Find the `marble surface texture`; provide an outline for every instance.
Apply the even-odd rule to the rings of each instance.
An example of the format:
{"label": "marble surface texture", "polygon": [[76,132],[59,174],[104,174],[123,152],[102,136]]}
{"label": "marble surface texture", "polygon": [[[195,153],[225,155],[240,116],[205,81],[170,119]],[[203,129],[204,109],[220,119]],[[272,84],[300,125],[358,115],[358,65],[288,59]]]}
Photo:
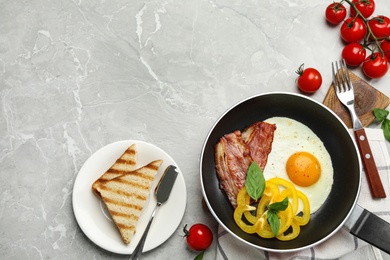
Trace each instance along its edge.
{"label": "marble surface texture", "polygon": [[[182,225],[200,222],[207,223],[216,233],[217,223],[201,204],[202,197],[199,176],[199,162],[202,145],[209,130],[220,115],[231,106],[242,99],[261,93],[272,91],[298,92],[295,82],[297,68],[303,63],[308,67],[316,67],[323,75],[323,84],[320,90],[310,97],[322,102],[331,83],[331,61],[339,59],[343,43],[339,36],[338,28],[330,26],[324,20],[324,10],[332,1],[292,0],[228,0],[166,0],[158,1],[92,0],[54,1],[42,0],[20,1],[0,0],[0,233],[0,259],[128,259],[128,256],[113,254],[98,247],[86,237],[77,224],[72,209],[72,191],[75,179],[84,162],[98,149],[115,141],[133,139],[149,142],[161,148],[173,157],[182,170],[187,187],[187,205],[184,217],[177,231],[163,245],[145,254],[145,259],[193,259],[196,254],[186,248],[181,231]],[[378,81],[364,78],[359,68],[354,72],[390,97],[390,73]],[[377,0],[377,14],[390,15],[390,6],[387,0]],[[214,259],[217,245],[215,239],[212,246],[204,255],[204,259]]]}

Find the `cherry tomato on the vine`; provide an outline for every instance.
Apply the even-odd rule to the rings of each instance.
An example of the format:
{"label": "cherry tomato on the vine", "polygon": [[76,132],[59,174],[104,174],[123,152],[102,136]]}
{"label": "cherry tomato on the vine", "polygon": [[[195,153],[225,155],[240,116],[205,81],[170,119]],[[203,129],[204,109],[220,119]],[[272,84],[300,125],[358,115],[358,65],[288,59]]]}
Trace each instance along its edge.
{"label": "cherry tomato on the vine", "polygon": [[[367,18],[371,16],[374,13],[375,9],[375,4],[374,0],[352,0],[352,4],[356,6],[356,7],[365,18]],[[350,11],[351,17],[355,17],[356,13],[356,12],[352,5],[350,7]]]}
{"label": "cherry tomato on the vine", "polygon": [[385,55],[388,59],[390,62],[390,38],[387,39],[383,41],[382,42],[380,46]]}
{"label": "cherry tomato on the vine", "polygon": [[304,69],[304,64],[302,64],[298,69],[296,72],[299,76],[297,80],[297,84],[299,89],[304,92],[310,93],[314,93],[316,91],[321,87],[322,81],[322,77],[319,71],[313,68],[308,68]]}
{"label": "cherry tomato on the vine", "polygon": [[390,36],[390,20],[388,17],[381,15],[373,18],[368,21],[368,25],[369,25],[375,37],[380,38],[385,38]]}
{"label": "cherry tomato on the vine", "polygon": [[333,3],[329,5],[326,9],[325,16],[328,22],[332,24],[338,24],[344,20],[346,16],[347,12],[345,7],[341,4],[337,2],[333,2]]}
{"label": "cherry tomato on the vine", "polygon": [[203,251],[207,249],[211,244],[213,240],[213,235],[210,229],[206,225],[199,223],[192,225],[189,230],[186,229],[187,225],[184,226],[183,231],[185,233],[187,244],[190,248],[196,251]]}
{"label": "cherry tomato on the vine", "polygon": [[389,68],[389,65],[387,57],[382,55],[381,53],[373,53],[363,62],[362,69],[365,75],[369,77],[374,79],[382,77],[386,74]]}
{"label": "cherry tomato on the vine", "polygon": [[349,66],[359,66],[366,58],[366,50],[362,44],[355,42],[354,43],[350,43],[346,45],[343,49],[342,53],[342,57]]}
{"label": "cherry tomato on the vine", "polygon": [[367,30],[367,28],[364,22],[361,18],[357,17],[359,18],[349,18],[344,21],[340,29],[340,33],[341,37],[344,41],[349,43],[354,42],[358,42],[364,38],[366,34]]}

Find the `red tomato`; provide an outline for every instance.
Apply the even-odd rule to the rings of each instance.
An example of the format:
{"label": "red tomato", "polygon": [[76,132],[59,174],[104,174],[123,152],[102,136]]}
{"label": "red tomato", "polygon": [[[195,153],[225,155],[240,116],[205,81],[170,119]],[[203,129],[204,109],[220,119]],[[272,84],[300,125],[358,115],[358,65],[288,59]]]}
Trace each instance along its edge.
{"label": "red tomato", "polygon": [[341,27],[340,30],[341,37],[344,41],[349,43],[354,42],[358,42],[364,38],[366,34],[367,30],[366,26],[364,22],[361,18],[348,18],[343,22]]}
{"label": "red tomato", "polygon": [[318,90],[321,86],[322,82],[322,77],[319,71],[313,68],[308,68],[304,69],[304,64],[302,64],[296,72],[299,76],[297,80],[297,84],[299,89],[304,92],[311,93],[313,93]]}
{"label": "red tomato", "polygon": [[[374,0],[352,0],[352,4],[356,6],[356,7],[365,18],[367,18],[373,14],[375,10],[375,4]],[[350,9],[351,17],[355,17],[356,13],[355,9],[354,9],[351,4]]]}
{"label": "red tomato", "polygon": [[211,231],[206,225],[199,223],[198,224],[194,224],[188,231],[186,228],[187,225],[184,226],[183,230],[185,234],[187,243],[190,248],[196,251],[203,251],[207,249],[211,244],[213,240],[213,235]]}
{"label": "red tomato", "polygon": [[353,66],[359,66],[366,58],[366,49],[359,43],[354,42],[356,43],[350,43],[346,45],[343,49],[342,53],[342,57],[348,65]]}
{"label": "red tomato", "polygon": [[390,38],[385,40],[381,43],[381,45],[380,46],[382,50],[385,54],[385,55],[388,59],[390,62]]}
{"label": "red tomato", "polygon": [[326,8],[325,16],[328,22],[332,24],[338,24],[344,20],[346,16],[346,8],[341,4],[337,2],[335,2],[331,4]]}
{"label": "red tomato", "polygon": [[380,15],[382,16],[377,16],[373,18],[368,21],[368,25],[369,25],[375,37],[380,38],[385,38],[389,36],[390,36],[390,20],[388,17],[384,16]]}
{"label": "red tomato", "polygon": [[364,74],[371,78],[379,78],[384,76],[385,75],[389,68],[388,60],[386,56],[382,57],[381,53],[373,53],[373,54],[366,58],[367,59],[363,62],[362,69],[364,73]]}

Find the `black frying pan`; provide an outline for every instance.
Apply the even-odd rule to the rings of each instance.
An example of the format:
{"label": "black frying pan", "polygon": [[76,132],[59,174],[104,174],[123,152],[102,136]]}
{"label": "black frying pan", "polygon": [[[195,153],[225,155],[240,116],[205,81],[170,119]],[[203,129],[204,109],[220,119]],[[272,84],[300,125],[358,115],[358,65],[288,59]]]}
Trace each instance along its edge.
{"label": "black frying pan", "polygon": [[[320,103],[299,94],[283,93],[267,93],[249,98],[235,105],[222,115],[212,128],[207,137],[202,151],[200,163],[201,183],[204,198],[211,212],[220,225],[238,239],[252,246],[265,250],[277,252],[289,252],[311,247],[324,241],[330,237],[342,227],[348,221],[348,226],[353,234],[390,253],[390,224],[356,205],[361,183],[361,163],[358,150],[347,129],[339,118],[331,111]],[[320,209],[312,215],[309,223],[301,229],[301,233],[296,239],[286,242],[275,239],[264,239],[255,234],[248,234],[242,231],[235,223],[233,216],[234,209],[229,202],[224,192],[219,187],[219,181],[215,170],[214,147],[222,136],[235,130],[242,130],[254,123],[275,116],[280,116],[292,118],[308,126],[323,142],[331,157],[334,170],[334,181],[330,195]],[[372,225],[379,225],[384,234],[378,238],[378,228]],[[365,218],[364,222],[358,218]],[[363,227],[357,230],[356,226]]]}

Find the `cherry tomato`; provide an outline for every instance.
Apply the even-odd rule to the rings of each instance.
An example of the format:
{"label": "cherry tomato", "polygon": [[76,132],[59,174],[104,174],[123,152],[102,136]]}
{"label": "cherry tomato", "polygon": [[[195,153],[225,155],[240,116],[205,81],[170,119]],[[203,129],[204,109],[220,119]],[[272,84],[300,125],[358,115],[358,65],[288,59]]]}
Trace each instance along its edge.
{"label": "cherry tomato", "polygon": [[350,43],[346,45],[343,49],[342,53],[342,57],[349,66],[359,66],[366,58],[366,49],[359,43],[353,42],[355,43]]}
{"label": "cherry tomato", "polygon": [[321,86],[322,82],[322,77],[319,71],[313,68],[308,68],[304,69],[304,64],[302,64],[296,72],[299,76],[297,80],[297,84],[299,89],[304,92],[311,93],[313,93],[318,90]]}
{"label": "cherry tomato", "polygon": [[207,249],[211,244],[213,240],[213,235],[210,229],[206,225],[199,223],[192,225],[189,230],[186,229],[187,225],[184,226],[183,231],[185,233],[187,244],[190,248],[196,251],[203,251]]}
{"label": "cherry tomato", "polygon": [[385,38],[389,36],[390,36],[390,20],[388,17],[384,16],[380,15],[382,16],[377,16],[373,18],[368,21],[368,25],[369,25],[375,37],[380,38]]}
{"label": "cherry tomato", "polygon": [[364,22],[361,18],[357,17],[359,18],[353,19],[355,18],[349,18],[344,21],[340,29],[341,38],[346,42],[350,43],[353,42],[358,42],[364,38],[366,34],[367,30],[367,28]]}
{"label": "cherry tomato", "polygon": [[364,74],[371,78],[375,78],[374,79],[382,77],[385,75],[389,68],[388,60],[386,56],[382,57],[382,53],[373,53],[373,54],[366,58],[367,59],[363,62],[362,69],[364,73]]}
{"label": "cherry tomato", "polygon": [[385,40],[381,43],[381,45],[380,46],[383,51],[385,54],[385,55],[388,59],[390,62],[390,38],[389,38]]}
{"label": "cherry tomato", "polygon": [[338,24],[344,20],[346,16],[347,12],[345,7],[341,4],[337,2],[335,2],[331,4],[326,8],[325,16],[328,22],[332,24]]}
{"label": "cherry tomato", "polygon": [[[374,0],[353,0],[352,3],[352,4],[356,6],[356,7],[365,18],[367,18],[371,16],[374,12],[375,10],[375,4]],[[355,9],[351,6],[350,7],[350,11],[351,17],[355,17],[356,13]]]}

